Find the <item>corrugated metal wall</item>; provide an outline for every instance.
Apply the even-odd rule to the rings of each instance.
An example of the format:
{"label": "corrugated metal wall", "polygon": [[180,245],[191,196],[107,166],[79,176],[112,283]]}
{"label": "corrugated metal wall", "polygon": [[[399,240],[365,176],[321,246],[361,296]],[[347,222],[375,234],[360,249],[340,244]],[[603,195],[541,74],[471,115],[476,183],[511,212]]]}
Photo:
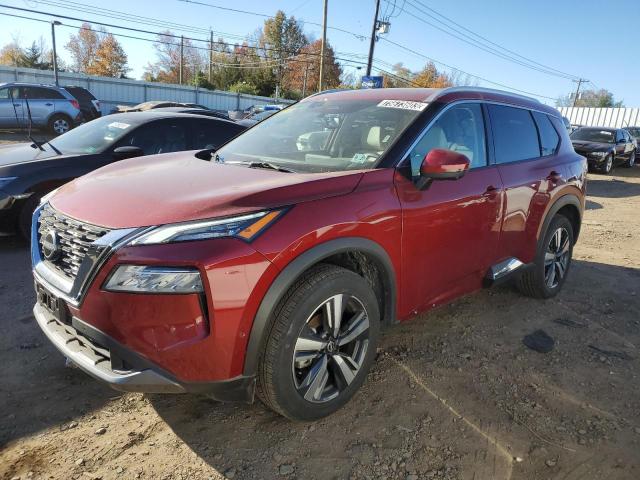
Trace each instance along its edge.
{"label": "corrugated metal wall", "polygon": [[[114,107],[118,105],[133,105],[147,101],[156,100],[162,100],[201,104],[213,109],[230,110],[244,109],[252,105],[260,105],[277,103],[273,98],[248,95],[229,92],[198,89],[192,86],[185,86],[133,80],[91,76],[67,72],[59,72],[59,79],[60,85],[75,85],[84,87],[91,91],[101,103],[102,113],[108,113]],[[54,82],[53,71],[19,68],[0,65],[0,83],[17,81],[50,84]],[[285,104],[293,103],[293,101],[281,99],[278,103]]]}
{"label": "corrugated metal wall", "polygon": [[571,124],[587,126],[597,126],[617,128],[635,126],[640,126],[640,108],[601,108],[573,107],[560,107],[560,112],[570,120]]}

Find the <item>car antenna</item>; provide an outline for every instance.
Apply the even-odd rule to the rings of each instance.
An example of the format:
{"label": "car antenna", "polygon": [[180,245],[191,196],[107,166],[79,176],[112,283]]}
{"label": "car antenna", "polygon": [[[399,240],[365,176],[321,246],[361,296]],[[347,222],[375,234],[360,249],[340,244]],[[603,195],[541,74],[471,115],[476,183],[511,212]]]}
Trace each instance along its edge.
{"label": "car antenna", "polygon": [[44,148],[42,148],[42,144],[38,143],[32,136],[31,134],[32,128],[32,117],[30,109],[29,101],[28,100],[28,96],[25,91],[24,99],[26,104],[29,122],[27,136],[36,146],[39,150],[44,151]]}
{"label": "car antenna", "polygon": [[[20,121],[17,112],[12,88],[9,88],[9,97],[10,97],[16,120],[16,124],[19,126],[20,125]],[[44,150],[41,145],[32,138],[30,132],[30,127],[27,135],[30,140],[35,144],[35,146],[41,150]]]}

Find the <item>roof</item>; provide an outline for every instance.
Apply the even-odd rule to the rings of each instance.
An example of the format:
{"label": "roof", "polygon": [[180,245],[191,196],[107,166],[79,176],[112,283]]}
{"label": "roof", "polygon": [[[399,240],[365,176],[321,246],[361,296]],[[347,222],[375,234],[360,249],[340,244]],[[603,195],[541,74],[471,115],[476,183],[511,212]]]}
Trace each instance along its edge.
{"label": "roof", "polygon": [[392,100],[401,100],[425,102],[430,103],[436,101],[446,103],[459,100],[479,100],[492,101],[539,110],[560,118],[560,114],[555,108],[545,105],[533,98],[522,95],[504,91],[479,87],[450,87],[448,88],[388,88],[351,90],[347,89],[322,92],[303,99],[302,101],[314,101],[323,96],[330,95],[337,98],[369,100],[373,101]]}
{"label": "roof", "polygon": [[236,124],[236,122],[222,118],[197,114],[170,112],[172,111],[166,111],[148,110],[149,111],[115,113],[108,115],[107,118],[114,118],[114,121],[119,120],[137,124],[152,120],[166,118],[192,118],[204,119],[207,121],[212,121],[223,122],[232,124]]}

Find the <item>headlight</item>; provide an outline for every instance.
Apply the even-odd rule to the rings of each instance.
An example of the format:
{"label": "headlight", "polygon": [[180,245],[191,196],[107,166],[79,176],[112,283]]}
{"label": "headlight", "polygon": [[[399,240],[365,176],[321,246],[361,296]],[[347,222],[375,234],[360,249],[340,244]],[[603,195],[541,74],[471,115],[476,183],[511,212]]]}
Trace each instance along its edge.
{"label": "headlight", "polygon": [[193,269],[128,265],[119,265],[104,285],[104,289],[117,292],[148,293],[199,293],[203,291],[201,279],[199,272]]}
{"label": "headlight", "polygon": [[592,152],[588,154],[597,157],[604,157],[608,155],[610,153],[608,152]]}
{"label": "headlight", "polygon": [[129,245],[155,244],[227,237],[234,237],[250,241],[263,231],[282,214],[285,210],[265,211],[233,217],[213,220],[198,221],[160,226],[147,231],[131,241]]}
{"label": "headlight", "polygon": [[4,188],[6,186],[17,178],[18,177],[0,177],[0,189]]}

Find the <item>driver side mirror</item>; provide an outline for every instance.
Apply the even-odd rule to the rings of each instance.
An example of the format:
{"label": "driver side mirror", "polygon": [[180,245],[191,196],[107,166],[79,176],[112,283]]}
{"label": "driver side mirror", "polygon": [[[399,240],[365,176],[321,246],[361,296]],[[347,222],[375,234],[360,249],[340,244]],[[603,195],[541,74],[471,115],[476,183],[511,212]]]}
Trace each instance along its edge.
{"label": "driver side mirror", "polygon": [[135,146],[122,146],[114,149],[113,154],[113,158],[117,160],[122,160],[142,156],[145,154],[142,148]]}
{"label": "driver side mirror", "polygon": [[470,164],[469,158],[462,154],[446,149],[432,149],[424,158],[420,167],[420,177],[415,185],[421,190],[425,189],[430,185],[433,180],[457,180],[463,176],[469,168]]}

